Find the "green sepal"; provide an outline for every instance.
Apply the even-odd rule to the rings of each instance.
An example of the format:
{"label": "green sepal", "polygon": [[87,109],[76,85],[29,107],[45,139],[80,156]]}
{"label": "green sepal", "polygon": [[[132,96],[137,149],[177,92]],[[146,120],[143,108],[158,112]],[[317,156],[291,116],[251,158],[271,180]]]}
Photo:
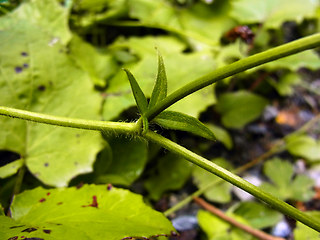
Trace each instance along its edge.
{"label": "green sepal", "polygon": [[216,138],[212,131],[197,119],[191,116],[182,113],[171,111],[165,111],[161,113],[153,120],[153,121],[164,128],[169,129],[185,131],[190,132],[196,135],[206,138],[210,140],[216,140]]}
{"label": "green sepal", "polygon": [[149,109],[150,109],[167,96],[167,78],[164,64],[162,56],[158,52],[158,72],[153,90],[149,104]]}
{"label": "green sepal", "polygon": [[130,71],[126,69],[123,70],[126,72],[126,73],[131,86],[132,91],[137,105],[139,111],[142,116],[146,111],[148,107],[148,104],[147,99],[145,96],[138,83]]}

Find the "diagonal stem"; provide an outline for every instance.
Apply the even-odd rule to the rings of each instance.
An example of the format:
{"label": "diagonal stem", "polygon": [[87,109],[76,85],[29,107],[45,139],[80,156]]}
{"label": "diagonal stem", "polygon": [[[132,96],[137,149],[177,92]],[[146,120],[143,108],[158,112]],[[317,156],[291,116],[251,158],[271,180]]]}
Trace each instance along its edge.
{"label": "diagonal stem", "polygon": [[251,194],[262,201],[268,204],[275,209],[292,218],[297,220],[319,232],[320,232],[320,222],[295,208],[261,189],[250,183],[238,176],[232,173],[208,160],[202,157],[172,141],[158,134],[151,131],[149,131],[143,136],[147,139],[158,144],[168,150],[183,157],[187,160],[212,173],[223,179],[228,182],[238,187]]}
{"label": "diagonal stem", "polygon": [[[312,119],[306,123],[300,128],[282,139],[276,141],[271,149],[256,158],[244,165],[234,170],[233,173],[238,174],[239,174],[245,171],[275,154],[279,153],[285,150],[286,148],[286,143],[284,139],[296,134],[300,134],[304,133],[313,127],[313,125],[319,121],[320,119],[320,114],[318,114]],[[164,215],[167,216],[178,210],[193,200],[194,197],[197,197],[203,194],[206,190],[211,188],[212,187],[222,183],[223,181],[222,179],[218,179],[218,180],[210,182],[210,183],[203,187],[199,189],[164,212]]]}
{"label": "diagonal stem", "polygon": [[199,78],[180,88],[174,92],[169,95],[164,99],[154,106],[153,108],[146,112],[145,117],[151,120],[161,112],[178,101],[187,96],[201,89],[218,81],[236,74],[272,61],[295,54],[302,51],[320,46],[320,34],[315,34],[310,36],[288,43],[282,45],[265,51],[248,57],[223,67],[217,69],[210,73]]}

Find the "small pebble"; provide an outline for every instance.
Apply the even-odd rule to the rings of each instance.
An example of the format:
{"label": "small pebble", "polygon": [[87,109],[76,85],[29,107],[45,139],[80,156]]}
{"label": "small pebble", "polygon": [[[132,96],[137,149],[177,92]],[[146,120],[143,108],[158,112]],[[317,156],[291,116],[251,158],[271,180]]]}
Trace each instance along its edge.
{"label": "small pebble", "polygon": [[278,237],[282,237],[284,238],[289,236],[291,232],[291,229],[288,223],[284,219],[282,220],[277,224],[276,224],[272,230],[271,234]]}
{"label": "small pebble", "polygon": [[196,216],[188,215],[182,215],[184,216],[180,216],[172,220],[172,223],[174,227],[177,231],[183,231],[190,230],[194,229],[198,227],[198,221]]}

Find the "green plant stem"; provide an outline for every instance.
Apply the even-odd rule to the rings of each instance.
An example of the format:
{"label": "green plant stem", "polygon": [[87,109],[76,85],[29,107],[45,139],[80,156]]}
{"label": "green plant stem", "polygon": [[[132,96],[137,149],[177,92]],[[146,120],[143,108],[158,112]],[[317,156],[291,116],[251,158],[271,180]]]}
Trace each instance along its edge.
{"label": "green plant stem", "polygon": [[[180,209],[190,202],[196,197],[198,197],[204,193],[204,192],[213,187],[222,183],[223,183],[223,179],[216,179],[203,187],[199,189],[175,205],[164,212],[164,216],[168,216],[176,211]],[[281,142],[278,141],[270,150],[256,158],[244,165],[231,172],[235,174],[240,174],[246,170],[254,166],[258,163],[268,158],[277,153],[279,153],[285,150],[285,144],[282,140]]]}
{"label": "green plant stem", "polygon": [[[297,134],[301,134],[306,132],[313,127],[313,125],[317,123],[320,119],[320,113],[313,118],[297,130],[284,137],[283,139],[277,140],[271,148],[266,152],[249,162],[239,167],[233,171],[232,172],[236,174],[240,174],[245,171],[249,169],[259,163],[271,157],[272,155],[277,154],[285,150],[286,150],[286,143],[284,139],[290,136]],[[186,205],[194,199],[194,197],[197,197],[201,195],[210,188],[220,184],[224,182],[221,178],[211,182],[205,186],[199,189],[167,210],[164,213],[165,216],[168,216],[173,213],[180,209]]]}
{"label": "green plant stem", "polygon": [[150,120],[157,116],[161,112],[173,104],[192,93],[197,91],[205,87],[218,81],[236,74],[249,69],[281,58],[301,52],[305,50],[314,48],[320,45],[320,34],[316,34],[288,43],[282,45],[265,51],[245,58],[233,63],[223,67],[217,69],[212,72],[193,81],[180,88],[174,92],[169,95],[164,99],[154,106],[153,108],[146,112],[145,116]]}
{"label": "green plant stem", "polygon": [[156,143],[168,150],[183,157],[187,160],[212,173],[232,184],[238,187],[251,194],[262,201],[268,204],[275,209],[276,209],[284,214],[289,216],[316,230],[316,231],[320,232],[320,222],[314,219],[309,216],[277,198],[246,181],[240,177],[232,173],[208,160],[177,144],[166,138],[151,131],[149,131],[143,136],[148,140]]}
{"label": "green plant stem", "polygon": [[95,130],[105,132],[112,132],[122,134],[133,134],[141,128],[134,123],[125,123],[104,121],[88,120],[64,117],[60,117],[46,114],[38,113],[6,107],[0,106],[0,115],[8,116],[9,117],[22,119],[30,121],[65,127],[77,128],[91,130]]}

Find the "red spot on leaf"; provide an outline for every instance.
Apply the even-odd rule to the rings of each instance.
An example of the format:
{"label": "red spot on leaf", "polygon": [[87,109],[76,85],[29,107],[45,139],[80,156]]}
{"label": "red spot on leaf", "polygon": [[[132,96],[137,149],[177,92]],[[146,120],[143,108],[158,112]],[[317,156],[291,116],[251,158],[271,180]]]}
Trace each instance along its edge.
{"label": "red spot on leaf", "polygon": [[107,190],[109,191],[113,188],[112,184],[109,183],[107,186]]}
{"label": "red spot on leaf", "polygon": [[22,232],[28,232],[29,233],[37,230],[39,229],[35,228],[31,227],[32,228],[28,228],[21,231]]}
{"label": "red spot on leaf", "polygon": [[24,227],[26,225],[21,225],[17,226],[13,226],[9,228],[11,229],[18,228],[20,227]]}
{"label": "red spot on leaf", "polygon": [[45,240],[42,238],[33,237],[31,238],[25,238],[25,240]]}
{"label": "red spot on leaf", "polygon": [[51,232],[51,230],[45,229],[42,231],[47,234],[50,234]]}
{"label": "red spot on leaf", "polygon": [[97,196],[96,198],[95,194],[92,198],[92,203],[88,205],[82,205],[82,207],[94,207],[98,208]]}
{"label": "red spot on leaf", "polygon": [[62,205],[64,203],[62,202],[58,202],[57,205]]}
{"label": "red spot on leaf", "polygon": [[121,239],[121,240],[136,239],[140,239],[138,240],[142,239],[147,240],[158,238],[162,236],[164,237],[168,237],[168,235],[166,234],[160,234],[156,235],[150,236],[150,238],[141,236],[137,237],[139,236],[130,237],[126,237]]}
{"label": "red spot on leaf", "polygon": [[85,183],[81,182],[75,187],[78,189],[80,189],[84,184]]}
{"label": "red spot on leaf", "polygon": [[47,200],[45,198],[41,198],[39,201],[39,202],[43,202]]}
{"label": "red spot on leaf", "polygon": [[171,231],[171,236],[176,237],[174,236],[178,236],[178,233],[177,233],[173,231]]}
{"label": "red spot on leaf", "polygon": [[96,207],[97,209],[98,206],[97,197],[95,196],[91,197],[93,198],[92,204],[89,206]]}
{"label": "red spot on leaf", "polygon": [[18,238],[18,236],[13,236],[15,237],[11,237],[7,240],[17,240]]}
{"label": "red spot on leaf", "polygon": [[151,237],[157,237],[158,238],[162,236],[164,237],[168,237],[168,235],[166,234],[157,234],[159,235],[155,235]]}
{"label": "red spot on leaf", "polygon": [[15,67],[15,72],[17,73],[21,73],[23,70],[23,68],[19,66]]}
{"label": "red spot on leaf", "polygon": [[49,196],[51,193],[49,192],[45,195]]}

